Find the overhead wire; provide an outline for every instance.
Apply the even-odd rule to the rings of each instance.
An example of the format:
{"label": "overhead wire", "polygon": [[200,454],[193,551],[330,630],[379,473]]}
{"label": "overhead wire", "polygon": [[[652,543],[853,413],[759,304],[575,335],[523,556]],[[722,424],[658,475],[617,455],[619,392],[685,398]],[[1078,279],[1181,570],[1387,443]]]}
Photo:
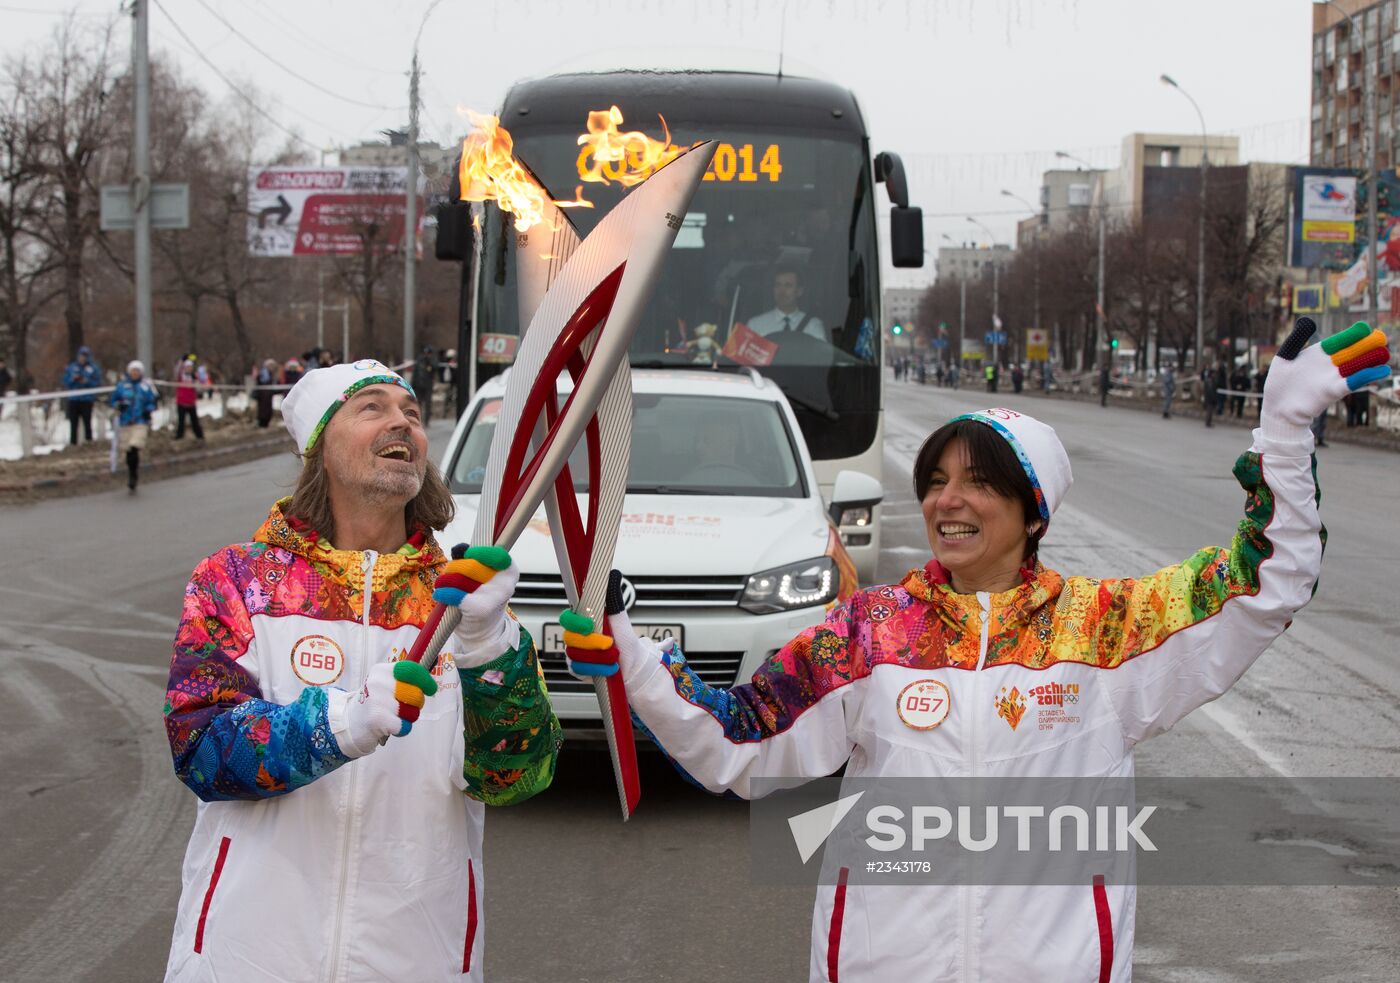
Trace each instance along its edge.
{"label": "overhead wire", "polygon": [[299,81],[327,95],[353,105],[372,109],[401,111],[407,107],[366,102],[346,96],[299,73],[279,61],[268,53],[256,42],[241,32],[218,11],[203,0],[195,1],[235,36],[272,64]]}
{"label": "overhead wire", "polygon": [[317,152],[321,149],[312,142],[286,126],[279,121],[248,95],[208,58],[204,54],[159,0],[152,0],[155,6],[160,9],[176,32],[183,38],[192,53],[223,81],[230,91],[273,126],[295,141]]}
{"label": "overhead wire", "polygon": [[389,69],[368,65],[326,45],[322,40],[305,31],[281,13],[274,5],[262,0],[253,0],[256,4],[307,44],[318,49],[324,54],[347,66],[353,67],[358,70],[375,74],[400,76],[404,74],[401,70]]}

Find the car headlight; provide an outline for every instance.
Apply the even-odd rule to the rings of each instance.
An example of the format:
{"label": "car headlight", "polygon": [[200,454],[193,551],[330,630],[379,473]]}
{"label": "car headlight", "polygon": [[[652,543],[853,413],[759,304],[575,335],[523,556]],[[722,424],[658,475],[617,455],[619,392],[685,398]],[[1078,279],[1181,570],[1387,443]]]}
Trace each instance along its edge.
{"label": "car headlight", "polygon": [[828,603],[837,596],[839,588],[839,574],[834,560],[828,555],[753,574],[748,579],[739,605],[742,609],[758,614],[768,614]]}

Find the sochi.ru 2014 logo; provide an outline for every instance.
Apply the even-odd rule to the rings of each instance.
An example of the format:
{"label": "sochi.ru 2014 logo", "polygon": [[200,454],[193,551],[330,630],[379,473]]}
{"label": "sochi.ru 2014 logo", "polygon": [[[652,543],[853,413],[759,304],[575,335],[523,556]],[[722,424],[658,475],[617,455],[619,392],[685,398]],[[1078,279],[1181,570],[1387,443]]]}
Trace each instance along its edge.
{"label": "sochi.ru 2014 logo", "polygon": [[1028,695],[1036,699],[1040,706],[1061,706],[1077,704],[1079,700],[1080,685],[1076,683],[1063,684],[1055,682],[1037,686],[1029,690]]}

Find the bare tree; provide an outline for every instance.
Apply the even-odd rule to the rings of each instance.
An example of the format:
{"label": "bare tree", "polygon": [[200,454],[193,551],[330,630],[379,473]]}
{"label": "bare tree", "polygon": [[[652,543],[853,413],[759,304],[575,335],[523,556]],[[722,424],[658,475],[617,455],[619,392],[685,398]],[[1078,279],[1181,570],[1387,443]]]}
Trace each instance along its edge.
{"label": "bare tree", "polygon": [[391,286],[394,273],[403,269],[400,248],[377,213],[368,212],[354,220],[353,231],[359,242],[358,250],[351,255],[334,257],[333,266],[336,276],[359,310],[364,332],[365,354],[381,357],[386,354],[379,343],[376,327],[376,305],[380,295]]}
{"label": "bare tree", "polygon": [[29,373],[28,356],[29,331],[42,311],[62,290],[53,274],[57,267],[55,256],[34,239],[33,232],[42,209],[43,173],[37,158],[35,125],[23,112],[23,97],[14,77],[8,77],[2,83],[0,111],[0,354],[8,357],[21,386],[27,385]]}
{"label": "bare tree", "polygon": [[114,84],[114,60],[111,23],[99,29],[79,25],[71,14],[56,28],[49,45],[32,60],[23,60],[9,67],[10,84],[18,86],[24,114],[34,127],[37,163],[43,175],[47,201],[42,202],[34,233],[55,258],[63,284],[63,303],[70,355],[84,342],[83,286],[87,246],[99,233],[100,168],[105,154],[119,137],[118,117],[108,109],[108,99]]}

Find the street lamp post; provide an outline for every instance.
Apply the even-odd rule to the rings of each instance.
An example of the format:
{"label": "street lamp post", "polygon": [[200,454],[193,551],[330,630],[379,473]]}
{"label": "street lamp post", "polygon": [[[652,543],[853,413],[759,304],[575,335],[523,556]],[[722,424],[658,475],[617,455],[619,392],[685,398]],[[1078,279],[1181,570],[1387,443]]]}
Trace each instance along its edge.
{"label": "street lamp post", "polygon": [[1195,110],[1201,125],[1203,138],[1200,167],[1200,213],[1198,227],[1198,256],[1196,342],[1196,366],[1198,373],[1204,365],[1204,318],[1205,266],[1205,229],[1207,213],[1208,137],[1205,121],[1199,105],[1170,75],[1163,74],[1159,77],[1163,83],[1175,89],[1188,99]]}
{"label": "street lamp post", "polygon": [[[1040,265],[1039,258],[1042,228],[1037,225],[1032,242],[1033,270],[1033,328],[1038,332],[1040,328]],[[1041,214],[1039,210],[1023,197],[1003,188],[1001,194],[1020,202],[1024,205],[1035,215]]]}
{"label": "street lamp post", "polygon": [[1362,80],[1364,96],[1364,134],[1363,157],[1367,162],[1367,218],[1369,231],[1368,256],[1368,291],[1367,304],[1369,322],[1374,325],[1378,318],[1378,268],[1377,137],[1376,84],[1370,76],[1370,67],[1366,63],[1364,35],[1360,21],[1341,7],[1333,0],[1321,0],[1346,18],[1350,26],[1349,51],[1355,50],[1360,43]]}
{"label": "street lamp post", "polygon": [[1000,329],[999,306],[999,264],[995,254],[995,236],[989,228],[971,216],[967,216],[967,221],[973,224],[983,231],[988,235],[992,248],[993,284],[993,299],[992,362],[994,366],[998,364],[999,347],[997,339],[997,333]]}
{"label": "street lamp post", "polygon": [[410,89],[407,178],[406,182],[405,215],[404,324],[403,328],[404,360],[410,362],[416,359],[415,327],[417,239],[417,188],[419,169],[418,133],[420,68],[418,50],[422,34],[429,16],[442,0],[432,0],[424,12],[414,41],[410,77]]}
{"label": "street lamp post", "polygon": [[[1097,210],[1097,276],[1095,325],[1096,329],[1095,346],[1095,367],[1101,367],[1105,357],[1105,269],[1106,209],[1102,193],[1102,183],[1100,179],[1100,192]],[[1099,171],[1094,166],[1081,159],[1062,151],[1055,151],[1055,157],[1070,160],[1092,171]]]}

